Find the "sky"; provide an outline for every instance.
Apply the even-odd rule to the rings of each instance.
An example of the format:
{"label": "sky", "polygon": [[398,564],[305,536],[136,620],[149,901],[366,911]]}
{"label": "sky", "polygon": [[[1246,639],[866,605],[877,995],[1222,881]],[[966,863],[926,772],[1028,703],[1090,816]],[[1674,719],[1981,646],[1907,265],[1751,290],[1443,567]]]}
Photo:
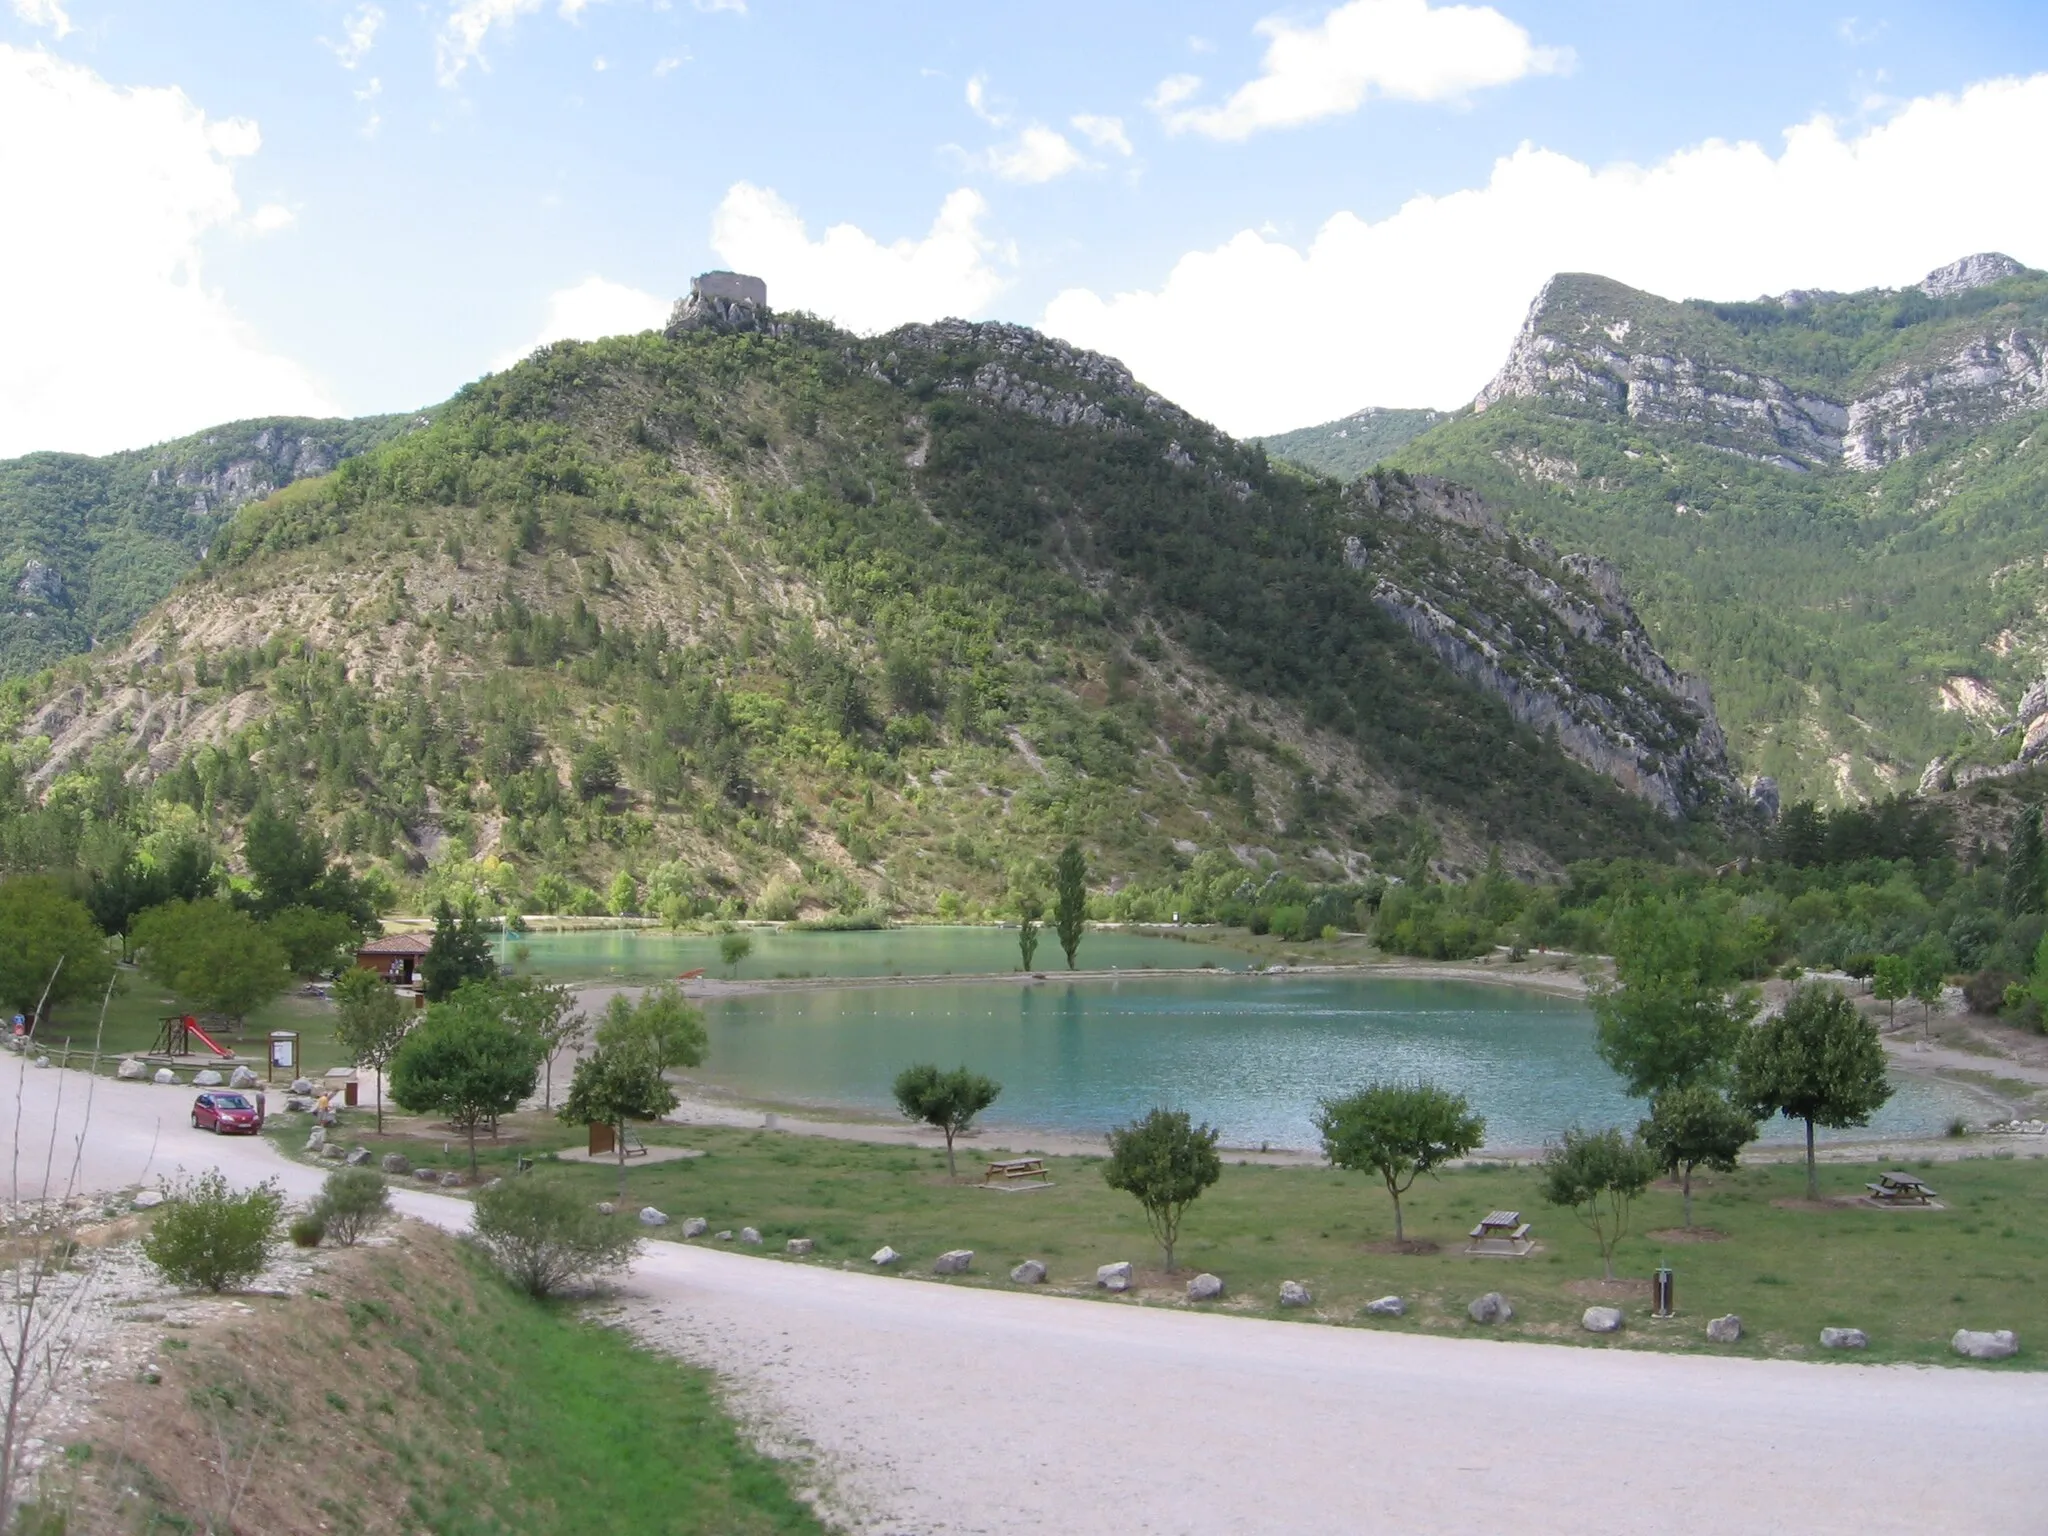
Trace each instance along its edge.
{"label": "sky", "polygon": [[864,334],[947,315],[1019,321],[1122,358],[1145,383],[1239,436],[1287,430],[1373,405],[1456,407],[1492,376],[1542,281],[1557,270],[1596,271],[1669,297],[1745,298],[1797,288],[1901,287],[1962,254],[1993,249],[2048,268],[2048,202],[2038,184],[2048,133],[2048,7],[2039,0],[1718,0],[1236,3],[1232,0],[876,0],[0,0],[0,454],[130,448],[253,414],[356,415],[426,406],[546,341],[654,327],[695,273],[722,266],[763,276],[773,308],[810,310]]}

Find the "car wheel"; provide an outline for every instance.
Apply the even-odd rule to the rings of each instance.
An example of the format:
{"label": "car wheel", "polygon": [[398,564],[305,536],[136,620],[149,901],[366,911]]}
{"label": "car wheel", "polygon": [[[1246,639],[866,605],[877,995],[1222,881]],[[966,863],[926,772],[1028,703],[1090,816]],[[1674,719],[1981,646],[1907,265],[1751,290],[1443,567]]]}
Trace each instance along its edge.
{"label": "car wheel", "polygon": [[192,1128],[196,1129],[200,1128],[199,1116],[195,1111],[191,1118],[191,1122]]}

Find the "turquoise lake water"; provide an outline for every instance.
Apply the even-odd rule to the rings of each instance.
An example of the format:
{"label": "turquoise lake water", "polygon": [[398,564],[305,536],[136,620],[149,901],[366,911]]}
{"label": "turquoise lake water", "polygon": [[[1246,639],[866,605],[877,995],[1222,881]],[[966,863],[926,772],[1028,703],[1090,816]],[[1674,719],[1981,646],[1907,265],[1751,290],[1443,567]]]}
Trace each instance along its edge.
{"label": "turquoise lake water", "polygon": [[[1005,1084],[988,1125],[1093,1135],[1162,1103],[1218,1125],[1230,1146],[1313,1147],[1316,1100],[1378,1078],[1425,1076],[1462,1091],[1488,1120],[1488,1145],[1502,1149],[1536,1147],[1570,1124],[1632,1126],[1644,1112],[1594,1055],[1591,1013],[1578,1001],[1475,983],[1345,976],[1147,976],[1142,970],[1214,965],[1243,972],[1248,957],[1226,947],[1159,936],[1090,931],[1078,955],[1083,966],[1133,971],[1121,980],[1062,981],[1058,946],[1048,934],[1036,957],[1046,981],[780,991],[709,1002],[710,1059],[693,1077],[761,1101],[894,1113],[889,1086],[899,1068],[917,1059],[972,1066]],[[756,932],[754,952],[738,971],[744,978],[972,974],[1015,970],[1015,930],[914,927],[848,934]],[[568,979],[658,980],[701,965],[720,975],[716,937],[611,930],[530,937],[526,969]],[[1899,1075],[1895,1096],[1867,1130],[1845,1134],[1937,1135],[1955,1113],[1982,1118],[1982,1106],[1959,1086]],[[1764,1126],[1766,1140],[1797,1140],[1800,1128],[1779,1120]]]}

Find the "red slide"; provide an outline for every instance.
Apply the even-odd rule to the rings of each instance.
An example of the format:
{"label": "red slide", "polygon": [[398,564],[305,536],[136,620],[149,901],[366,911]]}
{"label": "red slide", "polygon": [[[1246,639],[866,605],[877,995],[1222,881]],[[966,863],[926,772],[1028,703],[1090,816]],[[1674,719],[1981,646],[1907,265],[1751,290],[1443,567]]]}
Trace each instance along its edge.
{"label": "red slide", "polygon": [[234,1053],[222,1047],[201,1029],[194,1018],[188,1015],[184,1021],[185,1028],[191,1035],[195,1036],[218,1057],[232,1058]]}

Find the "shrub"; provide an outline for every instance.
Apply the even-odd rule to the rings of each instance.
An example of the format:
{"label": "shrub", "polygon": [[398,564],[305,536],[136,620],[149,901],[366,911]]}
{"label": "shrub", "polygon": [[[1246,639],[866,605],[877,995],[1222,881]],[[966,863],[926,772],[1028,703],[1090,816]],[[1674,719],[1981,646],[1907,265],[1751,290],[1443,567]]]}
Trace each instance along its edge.
{"label": "shrub", "polygon": [[622,1268],[636,1252],[637,1240],[631,1231],[617,1226],[566,1187],[523,1176],[510,1179],[482,1192],[475,1201],[474,1240],[497,1268],[519,1289],[538,1299],[553,1295],[577,1280]]}
{"label": "shrub", "polygon": [[302,1248],[314,1248],[321,1244],[327,1234],[327,1219],[325,1211],[321,1205],[317,1204],[292,1218],[288,1228],[288,1235],[294,1246]]}
{"label": "shrub", "polygon": [[184,1288],[202,1288],[216,1293],[245,1284],[264,1268],[276,1243],[282,1222],[283,1195],[273,1181],[266,1181],[239,1195],[231,1191],[223,1174],[214,1169],[177,1189],[159,1212],[143,1245],[144,1256],[172,1283]]}
{"label": "shrub", "polygon": [[345,1168],[330,1174],[324,1184],[321,1198],[315,1208],[328,1232],[343,1246],[353,1246],[390,1216],[391,1208],[388,1189],[382,1175],[367,1168]]}
{"label": "shrub", "polygon": [[1967,1005],[1973,1013],[1994,1017],[2004,1007],[2007,990],[2019,979],[2007,971],[1993,968],[1976,971],[1964,983],[1963,990]]}

